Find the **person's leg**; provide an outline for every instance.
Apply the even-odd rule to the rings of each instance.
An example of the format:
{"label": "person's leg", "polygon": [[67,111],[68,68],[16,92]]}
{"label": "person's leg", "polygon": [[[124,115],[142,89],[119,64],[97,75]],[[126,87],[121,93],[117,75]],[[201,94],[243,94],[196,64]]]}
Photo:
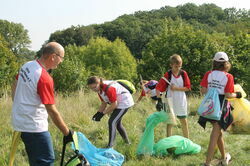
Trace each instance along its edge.
{"label": "person's leg", "polygon": [[187,118],[179,118],[181,123],[182,130],[183,134],[184,137],[189,138],[189,134],[188,125]]}
{"label": "person's leg", "polygon": [[116,130],[118,121],[120,120],[122,116],[126,113],[127,109],[115,109],[112,113],[109,119],[109,123],[108,121],[109,127],[109,140],[108,147],[112,147],[114,145],[114,141],[116,136]]}
{"label": "person's leg", "polygon": [[211,161],[214,154],[215,147],[218,141],[219,135],[220,137],[221,129],[221,128],[217,122],[213,122],[215,123],[212,123],[213,127],[210,137],[210,141],[209,143],[207,155],[206,160],[206,164],[210,164]]}
{"label": "person's leg", "polygon": [[22,132],[21,135],[22,141],[24,142],[26,151],[28,155],[29,161],[30,166],[38,166],[36,165],[43,166],[53,166],[53,165],[55,158],[50,134],[47,130],[47,132],[36,133],[32,133]]}
{"label": "person's leg", "polygon": [[125,109],[125,110],[120,118],[119,120],[118,118],[117,125],[117,129],[119,133],[123,139],[126,143],[130,144],[129,137],[128,139],[127,133],[125,129],[122,124],[122,118],[127,111],[129,109]]}
{"label": "person's leg", "polygon": [[156,105],[158,100],[157,101],[157,96],[153,96],[152,98],[151,96],[151,102]]}
{"label": "person's leg", "polygon": [[224,145],[223,134],[221,130],[220,133],[217,143],[218,147],[222,157],[222,159],[225,159],[226,157],[225,153],[225,149]]}
{"label": "person's leg", "polygon": [[167,124],[167,137],[173,136],[172,135],[172,129],[173,125],[171,124]]}

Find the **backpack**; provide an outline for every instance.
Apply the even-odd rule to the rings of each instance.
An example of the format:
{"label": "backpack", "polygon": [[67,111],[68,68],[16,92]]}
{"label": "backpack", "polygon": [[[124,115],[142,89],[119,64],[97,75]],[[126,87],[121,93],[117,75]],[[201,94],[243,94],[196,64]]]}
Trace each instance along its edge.
{"label": "backpack", "polygon": [[[177,76],[181,75],[183,80],[183,84],[185,81],[184,72],[185,71],[181,69],[179,75]],[[168,81],[171,82],[172,74],[172,70],[169,70],[168,73]]]}
{"label": "backpack", "polygon": [[155,89],[155,88],[158,83],[158,81],[154,80],[150,80],[149,82],[144,85],[151,90]]}
{"label": "backpack", "polygon": [[[208,91],[205,96],[200,105],[198,109],[198,113],[199,115],[208,119],[216,120],[220,120],[222,112],[220,103],[218,90],[215,88],[209,88]],[[223,105],[225,100],[225,98],[223,101]]]}
{"label": "backpack", "polygon": [[[168,78],[167,78],[163,76],[162,79],[166,81],[167,84],[171,85],[172,71],[173,70],[169,70],[168,73]],[[183,85],[185,81],[184,73],[184,70],[180,70],[179,76],[180,75],[181,75],[183,80]]]}
{"label": "backpack", "polygon": [[[136,91],[136,89],[132,82],[131,82],[127,80],[116,80],[117,84],[118,83],[125,88],[132,94],[134,94]],[[106,87],[105,92],[106,92],[111,85],[111,84],[115,83],[113,82],[111,83]]]}

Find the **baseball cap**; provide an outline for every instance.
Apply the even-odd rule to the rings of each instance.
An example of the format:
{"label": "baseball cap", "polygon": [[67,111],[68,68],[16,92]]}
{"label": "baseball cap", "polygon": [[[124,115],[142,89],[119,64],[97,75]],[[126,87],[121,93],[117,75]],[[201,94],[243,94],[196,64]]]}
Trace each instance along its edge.
{"label": "baseball cap", "polygon": [[219,62],[225,62],[229,60],[229,59],[226,53],[224,52],[217,52],[214,57],[213,60]]}

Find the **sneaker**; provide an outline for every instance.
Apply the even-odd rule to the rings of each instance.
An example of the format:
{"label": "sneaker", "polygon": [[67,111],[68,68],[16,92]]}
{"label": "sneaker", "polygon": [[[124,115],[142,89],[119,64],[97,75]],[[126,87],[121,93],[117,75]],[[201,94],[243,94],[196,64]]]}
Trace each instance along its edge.
{"label": "sneaker", "polygon": [[230,164],[229,163],[231,160],[231,155],[228,153],[226,153],[226,155],[225,159],[222,159],[221,164],[222,166],[226,166]]}

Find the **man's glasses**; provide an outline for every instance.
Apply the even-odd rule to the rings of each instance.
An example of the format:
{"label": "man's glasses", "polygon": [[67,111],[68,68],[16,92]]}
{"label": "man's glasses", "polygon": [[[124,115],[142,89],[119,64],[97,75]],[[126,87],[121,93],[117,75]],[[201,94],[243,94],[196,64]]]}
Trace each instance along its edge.
{"label": "man's glasses", "polygon": [[56,53],[55,54],[61,58],[63,61],[64,59],[64,57]]}

